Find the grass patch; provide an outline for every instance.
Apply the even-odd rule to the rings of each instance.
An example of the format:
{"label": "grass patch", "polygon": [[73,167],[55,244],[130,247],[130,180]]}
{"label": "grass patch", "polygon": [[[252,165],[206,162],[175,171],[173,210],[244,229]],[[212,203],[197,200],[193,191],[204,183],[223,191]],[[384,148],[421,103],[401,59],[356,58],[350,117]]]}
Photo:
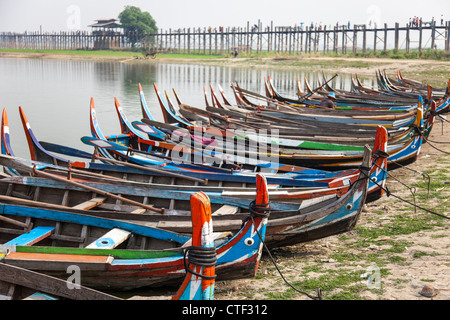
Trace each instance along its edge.
{"label": "grass patch", "polygon": [[369,50],[365,53],[361,52],[354,53],[350,53],[346,56],[352,57],[363,58],[378,58],[401,59],[424,59],[433,60],[450,61],[450,53],[443,50],[435,50],[427,49],[420,52],[417,50],[411,50],[409,53],[404,50],[379,50],[376,52]]}
{"label": "grass patch", "polygon": [[[327,300],[362,300],[362,294],[367,290],[374,290],[368,288],[361,276],[366,271],[360,270],[356,271],[351,269],[342,268],[337,270],[322,270],[323,274],[315,278],[309,277],[304,280],[294,282],[292,285],[299,290],[314,296],[319,288],[322,290],[323,298]],[[290,288],[282,292],[270,292],[266,294],[268,299],[285,300],[294,299],[301,294],[291,288]],[[381,277],[387,274],[386,270],[380,269]],[[382,290],[377,290],[376,294],[382,294]]]}
{"label": "grass patch", "polygon": [[68,55],[99,56],[111,56],[128,57],[138,55],[142,56],[142,54],[137,52],[123,51],[101,50],[38,50],[16,49],[0,49],[0,52],[6,52],[27,53],[31,53],[54,54]]}

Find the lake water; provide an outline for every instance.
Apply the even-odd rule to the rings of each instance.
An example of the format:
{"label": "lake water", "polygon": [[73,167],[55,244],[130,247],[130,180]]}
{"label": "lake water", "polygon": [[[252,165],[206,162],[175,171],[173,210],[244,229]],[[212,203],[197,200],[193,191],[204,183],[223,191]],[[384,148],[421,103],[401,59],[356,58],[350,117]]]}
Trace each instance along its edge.
{"label": "lake water", "polygon": [[[230,86],[231,82],[237,81],[242,88],[264,93],[263,78],[270,75],[279,91],[288,96],[295,96],[297,78],[303,79],[306,75],[314,88],[319,75],[304,72],[300,70],[281,71],[273,69],[249,68],[166,63],[131,63],[41,59],[21,59],[0,58],[0,107],[7,109],[13,151],[17,156],[29,158],[28,148],[17,108],[22,107],[38,140],[62,144],[87,151],[92,151],[91,147],[84,145],[80,140],[81,136],[90,135],[89,122],[89,112],[90,98],[94,98],[99,123],[105,135],[119,133],[120,128],[114,105],[114,96],[118,99],[130,121],[142,119],[138,91],[138,82],[142,85],[150,110],[158,120],[162,120],[162,115],[153,86],[154,81],[163,94],[165,89],[176,104],[172,89],[175,89],[183,102],[189,105],[204,108],[205,104],[204,100],[203,87],[211,84],[217,94],[219,84],[229,99],[235,101]],[[331,83],[335,88],[350,89],[350,77],[341,75]],[[325,74],[329,78],[333,75]]]}

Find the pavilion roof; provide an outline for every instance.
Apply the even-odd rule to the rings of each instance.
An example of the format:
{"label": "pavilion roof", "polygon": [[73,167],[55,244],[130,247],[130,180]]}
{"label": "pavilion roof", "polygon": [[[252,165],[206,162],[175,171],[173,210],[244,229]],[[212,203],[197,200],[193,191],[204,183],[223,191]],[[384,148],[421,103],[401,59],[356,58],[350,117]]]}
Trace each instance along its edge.
{"label": "pavilion roof", "polygon": [[94,20],[98,22],[96,23],[88,26],[91,27],[97,27],[114,28],[121,28],[121,26],[117,21],[119,20],[115,19],[100,19],[98,20]]}

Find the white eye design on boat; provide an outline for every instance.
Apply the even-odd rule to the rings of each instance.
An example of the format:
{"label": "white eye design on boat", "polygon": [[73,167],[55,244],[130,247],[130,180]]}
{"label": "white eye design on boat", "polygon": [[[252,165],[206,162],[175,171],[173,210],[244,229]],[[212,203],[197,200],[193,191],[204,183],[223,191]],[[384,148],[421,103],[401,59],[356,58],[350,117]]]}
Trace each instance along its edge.
{"label": "white eye design on boat", "polygon": [[349,203],[346,205],[346,209],[349,210],[351,210],[353,208],[353,204]]}

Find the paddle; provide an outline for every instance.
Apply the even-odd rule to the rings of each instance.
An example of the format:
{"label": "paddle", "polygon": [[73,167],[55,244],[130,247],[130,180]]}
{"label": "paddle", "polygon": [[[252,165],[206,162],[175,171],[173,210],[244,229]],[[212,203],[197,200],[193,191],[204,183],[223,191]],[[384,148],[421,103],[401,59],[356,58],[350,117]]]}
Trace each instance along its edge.
{"label": "paddle", "polygon": [[311,92],[300,98],[299,97],[300,102],[302,102],[306,100],[307,98],[311,96],[316,92],[322,88],[330,82],[339,75],[337,74],[336,73],[333,77],[320,86],[313,90]]}
{"label": "paddle", "polygon": [[162,209],[156,208],[150,205],[143,204],[139,202],[125,198],[96,188],[92,187],[70,180],[52,174],[39,171],[34,166],[33,170],[35,175],[43,177],[70,184],[75,186],[81,188],[91,191],[104,196],[118,200],[138,206],[139,206],[145,209],[159,213],[164,214],[165,209],[163,207]]}

